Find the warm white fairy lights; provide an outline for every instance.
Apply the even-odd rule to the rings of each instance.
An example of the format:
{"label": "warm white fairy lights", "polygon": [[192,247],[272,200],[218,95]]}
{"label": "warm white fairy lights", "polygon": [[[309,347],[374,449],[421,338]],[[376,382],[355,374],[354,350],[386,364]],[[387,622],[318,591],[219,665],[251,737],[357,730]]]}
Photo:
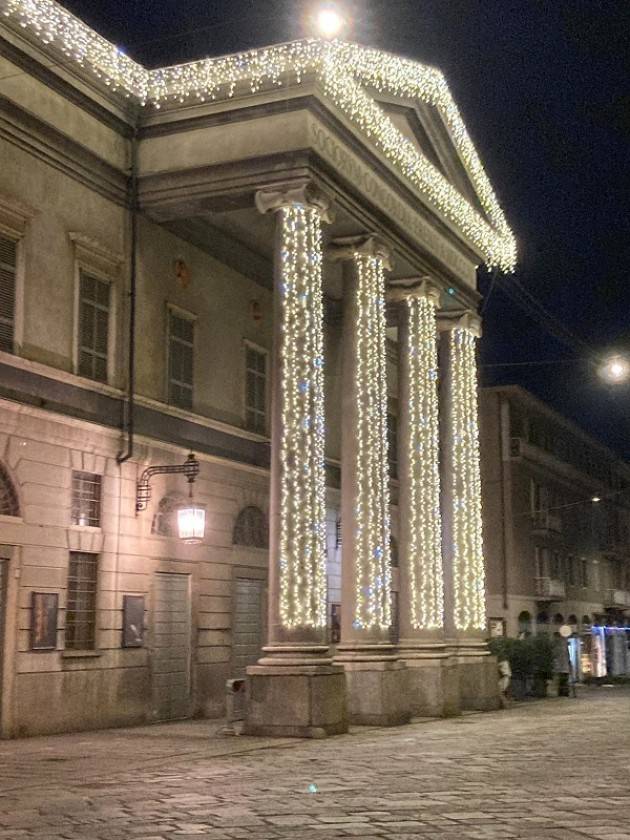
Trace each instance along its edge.
{"label": "warm white fairy lights", "polygon": [[281,336],[280,350],[281,428],[280,451],[280,543],[279,547],[280,619],[285,628],[307,627],[320,628],[326,626],[327,581],[326,576],[324,428],[323,319],[321,219],[319,208],[293,203],[279,209],[282,241],[280,256]]}
{"label": "warm white fairy lights", "polygon": [[356,447],[355,476],[356,480],[354,557],[355,561],[355,610],[353,624],[356,629],[388,629],[391,623],[391,604],[389,481],[387,425],[385,278],[383,258],[356,251],[354,255],[356,275],[356,374],[354,383],[356,406]]}
{"label": "warm white fairy lights", "polygon": [[407,460],[406,491],[407,509],[401,510],[401,517],[405,517],[409,543],[406,547],[409,582],[410,622],[415,630],[433,630],[443,627],[443,585],[440,506],[438,376],[436,311],[437,299],[431,294],[418,293],[406,295],[404,316],[407,320],[406,362],[404,366],[408,396]]}
{"label": "warm white fairy lights", "polygon": [[[482,253],[487,264],[508,271],[513,269],[516,259],[515,240],[440,70],[383,52],[337,41],[307,40],[150,71],[135,62],[52,0],[0,0],[5,15],[17,17],[22,26],[32,29],[43,42],[56,44],[64,53],[92,71],[109,85],[138,100],[159,107],[162,102],[227,98],[282,84],[298,84],[307,73],[319,78],[326,94],[419,192],[428,198]],[[419,100],[435,107],[444,121],[466,167],[486,216],[482,216],[398,129],[374,99],[369,89]]]}
{"label": "warm white fairy lights", "polygon": [[454,617],[455,627],[459,630],[484,630],[486,626],[484,560],[483,555],[477,390],[476,335],[466,327],[456,327],[450,331],[450,363],[452,458],[451,486],[452,490]]}

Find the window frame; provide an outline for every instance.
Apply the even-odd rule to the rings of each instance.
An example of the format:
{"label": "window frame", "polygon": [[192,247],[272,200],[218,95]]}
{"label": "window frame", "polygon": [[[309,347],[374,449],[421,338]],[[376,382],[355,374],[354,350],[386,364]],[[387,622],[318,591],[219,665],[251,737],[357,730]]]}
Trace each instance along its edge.
{"label": "window frame", "polygon": [[[194,411],[196,391],[195,385],[196,375],[196,331],[195,327],[198,319],[197,315],[174,304],[166,302],[165,319],[166,319],[165,330],[166,340],[165,345],[165,400],[166,404],[182,411]],[[171,378],[170,374],[171,362],[171,356],[170,352],[171,344],[171,314],[182,319],[189,321],[193,324],[192,361],[191,404],[190,408],[179,405],[171,400]]]}
{"label": "window frame", "polygon": [[15,289],[13,324],[13,346],[11,351],[3,351],[17,356],[21,355],[24,338],[25,311],[24,306],[26,265],[25,254],[25,240],[28,233],[28,226],[35,213],[31,208],[0,193],[0,235],[14,242],[16,246]]}
{"label": "window frame", "polygon": [[[71,494],[70,519],[72,527],[81,528],[102,529],[102,515],[103,489],[103,475],[99,473],[95,473],[84,470],[72,470],[71,479]],[[98,506],[98,525],[88,523],[86,524],[74,521],[75,498],[75,484],[74,486],[75,476],[85,476],[96,477],[99,479],[98,484],[99,489]]]}
{"label": "window frame", "polygon": [[[72,365],[73,373],[86,381],[113,386],[117,368],[116,357],[118,322],[118,300],[119,276],[121,260],[102,245],[78,233],[70,232],[69,236],[74,245],[74,299]],[[81,375],[79,369],[81,344],[80,339],[80,323],[81,277],[83,272],[108,285],[109,298],[108,303],[108,327],[106,377],[105,381]]]}
{"label": "window frame", "polygon": [[[64,650],[72,652],[93,652],[98,651],[98,601],[100,570],[100,554],[95,552],[89,552],[78,550],[71,550],[68,555],[68,565],[66,583],[65,619],[64,624]],[[92,644],[91,646],[68,644],[68,616],[71,611],[70,607],[71,577],[71,567],[73,555],[77,555],[88,556],[95,559],[94,566],[95,571],[93,585],[93,609]],[[78,575],[75,579],[79,580]]]}
{"label": "window frame", "polygon": [[[270,431],[270,411],[271,393],[270,370],[270,353],[268,349],[247,339],[243,339],[242,348],[242,369],[243,373],[242,404],[243,408],[242,413],[244,428],[251,433],[268,436]],[[261,432],[251,428],[248,424],[247,377],[248,375],[247,354],[248,350],[252,350],[264,356],[265,366],[264,378],[265,382],[264,419],[264,430]]]}

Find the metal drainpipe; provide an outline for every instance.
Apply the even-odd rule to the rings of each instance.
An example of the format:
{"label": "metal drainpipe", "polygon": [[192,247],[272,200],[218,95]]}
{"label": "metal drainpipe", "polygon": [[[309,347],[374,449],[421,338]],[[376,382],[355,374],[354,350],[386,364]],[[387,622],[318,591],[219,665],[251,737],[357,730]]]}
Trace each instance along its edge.
{"label": "metal drainpipe", "polygon": [[126,408],[126,424],[124,412],[121,425],[123,433],[126,425],[127,438],[127,445],[125,450],[118,452],[117,461],[120,465],[132,457],[134,444],[134,401],[135,379],[135,333],[136,311],[136,277],[137,247],[137,159],[138,147],[137,124],[135,124],[131,144],[130,210],[131,214],[130,247],[130,282],[129,301],[130,305],[129,328],[128,388],[128,396]]}

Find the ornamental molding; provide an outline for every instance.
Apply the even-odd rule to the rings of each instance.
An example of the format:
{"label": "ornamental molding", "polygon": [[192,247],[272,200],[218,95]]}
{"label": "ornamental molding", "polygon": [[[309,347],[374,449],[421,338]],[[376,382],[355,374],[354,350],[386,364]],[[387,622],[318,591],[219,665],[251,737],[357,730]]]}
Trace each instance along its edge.
{"label": "ornamental molding", "polygon": [[392,250],[379,235],[370,233],[357,236],[344,237],[338,238],[329,244],[327,256],[332,262],[356,260],[356,254],[380,260],[385,270],[392,270]]}
{"label": "ornamental molding", "polygon": [[36,215],[36,211],[27,205],[5,194],[0,194],[0,231],[11,238],[15,239],[19,239],[24,236],[28,222]]}
{"label": "ornamental molding", "polygon": [[[53,0],[0,0],[0,10],[32,34],[32,38],[98,77],[106,86],[141,105],[159,108],[162,103],[180,103],[225,100],[283,86],[298,85],[310,77],[319,82],[325,98],[331,100],[369,143],[388,159],[402,180],[410,182],[477,250],[488,266],[510,271],[516,263],[516,241],[440,70],[386,52],[345,42],[308,39],[185,64],[149,70],[132,59]],[[398,129],[374,97],[375,93],[432,105],[439,114],[460,157],[485,213],[484,217]]]}
{"label": "ornamental molding", "polygon": [[388,303],[399,303],[411,298],[425,298],[431,301],[436,307],[439,306],[442,293],[441,287],[434,282],[430,276],[422,276],[420,277],[402,278],[391,281],[387,290],[386,295]]}
{"label": "ornamental molding", "polygon": [[110,275],[117,275],[123,262],[123,256],[113,251],[99,241],[79,232],[69,232],[68,235],[74,246],[77,260],[81,263]]}
{"label": "ornamental molding", "polygon": [[255,201],[257,210],[263,214],[274,212],[284,208],[297,205],[312,208],[318,210],[322,222],[331,223],[334,219],[331,199],[309,181],[308,181],[299,185],[292,185],[282,188],[265,188],[256,192]]}
{"label": "ornamental molding", "polygon": [[481,338],[482,334],[482,319],[478,314],[471,310],[449,310],[438,313],[438,332],[448,332],[459,329],[466,331],[476,338]]}

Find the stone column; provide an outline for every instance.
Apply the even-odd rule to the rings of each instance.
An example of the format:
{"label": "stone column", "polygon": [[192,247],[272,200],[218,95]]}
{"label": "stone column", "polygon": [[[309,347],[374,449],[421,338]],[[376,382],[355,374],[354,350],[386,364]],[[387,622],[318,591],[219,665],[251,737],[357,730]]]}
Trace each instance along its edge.
{"label": "stone column", "polygon": [[385,272],[389,265],[389,254],[383,243],[374,235],[337,240],[331,248],[331,258],[345,261],[344,272],[342,446],[342,601],[341,640],[335,661],[343,665],[346,672],[350,723],[371,725],[393,725],[407,722],[410,716],[407,701],[407,670],[398,660],[389,636],[391,620],[390,515],[387,437],[386,329],[385,312]]}
{"label": "stone column", "polygon": [[258,210],[276,214],[276,244],[274,270],[274,330],[272,378],[269,599],[269,640],[259,664],[248,668],[248,696],[246,730],[249,734],[316,737],[347,731],[344,669],[333,664],[326,639],[327,605],[325,510],[323,327],[321,222],[330,220],[328,202],[308,184],[281,190],[263,190],[255,196]]}
{"label": "stone column", "polygon": [[490,656],[486,643],[487,629],[485,590],[485,566],[483,552],[477,381],[476,343],[481,334],[481,321],[474,312],[442,312],[439,321],[440,333],[442,476],[442,520],[445,602],[445,632],[448,646],[457,663],[461,707],[465,709],[493,709],[499,706],[496,660]]}
{"label": "stone column", "polygon": [[388,293],[389,301],[398,304],[399,398],[399,491],[400,627],[399,656],[409,669],[411,711],[416,716],[458,714],[459,696],[455,661],[449,654],[444,637],[444,606],[440,501],[438,360],[436,311],[440,302],[440,289],[427,278],[411,278],[393,283]]}

